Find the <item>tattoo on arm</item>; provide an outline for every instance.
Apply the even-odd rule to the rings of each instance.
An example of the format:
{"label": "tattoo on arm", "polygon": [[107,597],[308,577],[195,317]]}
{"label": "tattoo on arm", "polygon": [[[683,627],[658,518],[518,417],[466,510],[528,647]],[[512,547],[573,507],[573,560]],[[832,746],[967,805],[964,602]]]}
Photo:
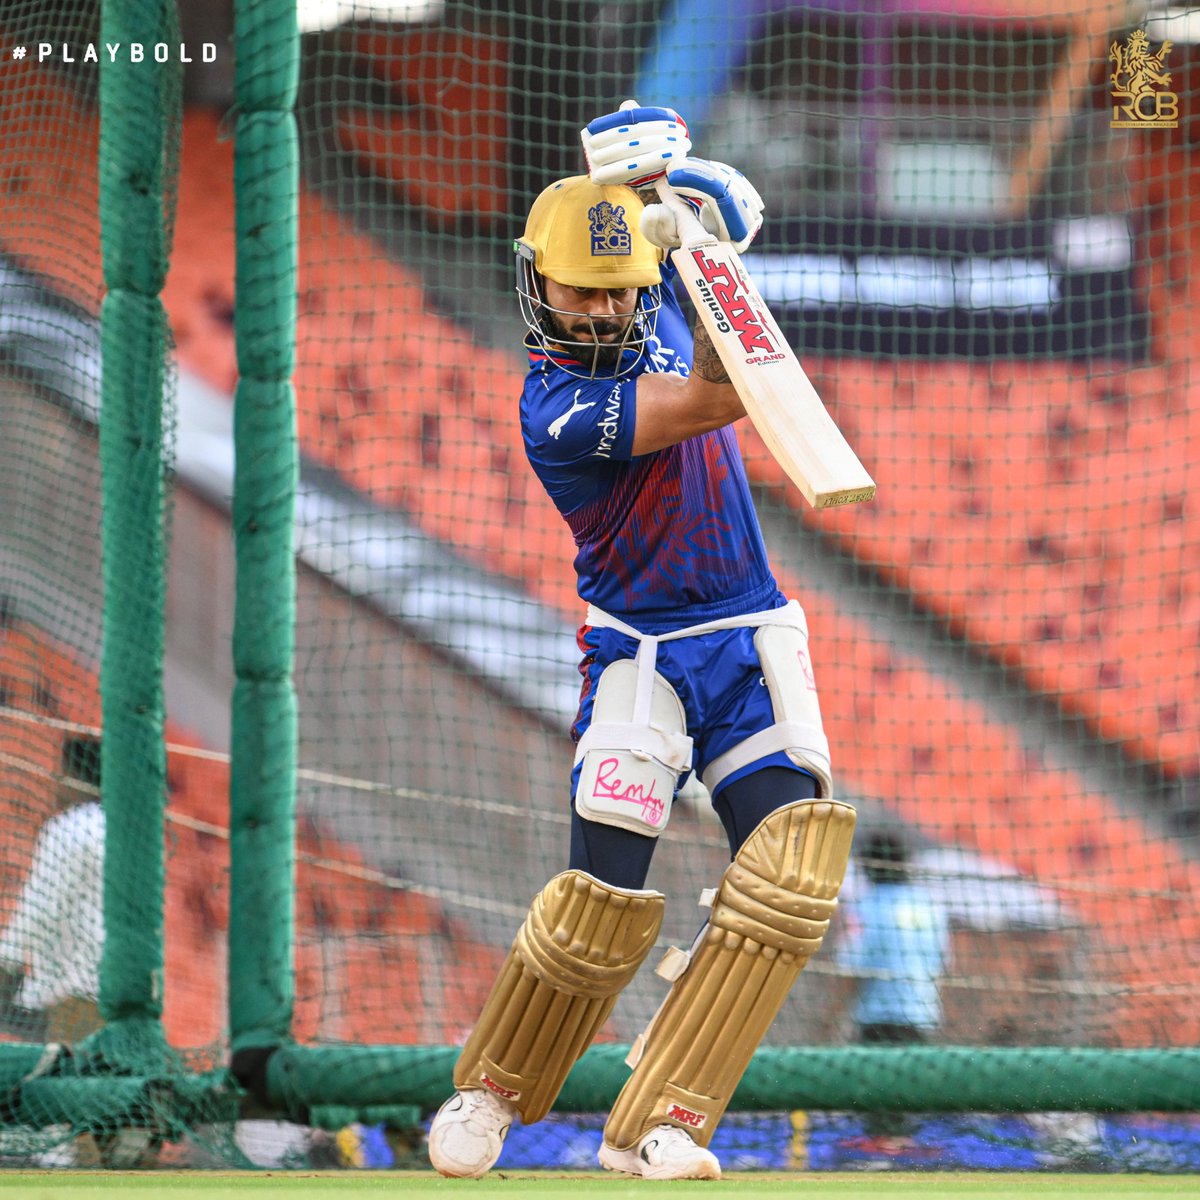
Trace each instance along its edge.
{"label": "tattoo on arm", "polygon": [[[706,328],[697,315],[694,324],[694,349],[692,371],[708,382],[719,383],[727,383],[731,382],[726,369],[711,341]],[[637,190],[637,194],[645,206],[663,203],[656,189],[651,185]]]}
{"label": "tattoo on arm", "polygon": [[694,332],[694,351],[692,371],[707,381],[714,383],[730,383],[730,378],[724,365],[712,343],[707,330],[702,321],[697,319]]}

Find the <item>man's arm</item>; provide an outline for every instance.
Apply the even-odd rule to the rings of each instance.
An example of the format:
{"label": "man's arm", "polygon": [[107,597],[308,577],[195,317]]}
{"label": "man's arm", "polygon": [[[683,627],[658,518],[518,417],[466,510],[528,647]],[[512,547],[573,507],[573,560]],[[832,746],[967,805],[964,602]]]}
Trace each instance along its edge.
{"label": "man's arm", "polygon": [[702,323],[696,322],[692,372],[687,378],[667,373],[645,373],[637,378],[637,411],[633,447],[633,455],[643,455],[678,443],[690,438],[722,427],[745,416],[745,409]]}
{"label": "man's arm", "polygon": [[[645,373],[638,378],[637,422],[633,446],[634,455],[646,454],[723,426],[744,416],[745,411],[703,323],[695,322],[692,373],[687,379],[671,374]],[[662,202],[654,188],[642,188],[637,193],[647,206]]]}
{"label": "man's arm", "polygon": [[701,322],[697,322],[694,338],[694,355],[692,371],[706,381],[716,384],[727,384],[731,382],[726,368],[714,346],[707,328]]}

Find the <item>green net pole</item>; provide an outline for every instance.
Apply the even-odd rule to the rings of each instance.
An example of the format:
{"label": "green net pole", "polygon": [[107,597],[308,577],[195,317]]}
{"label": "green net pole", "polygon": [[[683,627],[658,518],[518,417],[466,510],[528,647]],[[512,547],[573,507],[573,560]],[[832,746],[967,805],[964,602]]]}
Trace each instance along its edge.
{"label": "green net pole", "polygon": [[[102,403],[99,439],[103,506],[104,633],[100,680],[104,743],[102,783],[106,823],[105,902],[106,936],[100,975],[100,1008],[107,1022],[151,1021],[161,1032],[163,955],[165,756],[162,672],[164,648],[165,578],[163,398],[169,327],[160,295],[167,269],[170,241],[164,148],[177,141],[179,70],[149,60],[133,64],[119,60],[101,62],[99,186],[105,295],[101,309]],[[101,41],[123,45],[145,40],[147,29],[166,33],[175,26],[172,0],[107,0],[102,9]]]}
{"label": "green net pole", "polygon": [[290,1036],[294,989],[292,977],[295,809],[296,703],[292,677],[295,614],[292,530],[297,467],[294,396],[292,386],[296,308],[298,137],[293,111],[298,77],[299,42],[294,0],[242,0],[235,6],[236,99],[238,115],[235,134],[236,345],[240,379],[236,390],[234,428],[236,451],[233,514],[237,576],[233,646],[235,676],[231,738],[231,895],[229,985],[230,1032],[234,1052],[274,1046]]}

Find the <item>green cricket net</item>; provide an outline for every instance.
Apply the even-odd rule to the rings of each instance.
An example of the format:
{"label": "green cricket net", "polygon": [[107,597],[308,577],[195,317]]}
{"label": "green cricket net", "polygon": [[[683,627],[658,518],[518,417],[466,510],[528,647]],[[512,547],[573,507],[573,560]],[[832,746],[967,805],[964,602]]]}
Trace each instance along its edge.
{"label": "green cricket net", "polygon": [[[860,808],[858,851],[835,930],[778,1017],[714,1146],[729,1165],[836,1167],[895,1164],[1181,1170],[1197,1167],[1199,734],[1196,319],[1197,23],[1186,9],[1116,5],[571,3],[240,4],[231,23],[199,3],[113,6],[124,32],[105,38],[98,5],[0,3],[0,702],[5,998],[0,1155],[88,1154],[74,1136],[86,1130],[106,1162],[421,1163],[421,1131],[531,897],[566,863],[571,723],[579,698],[572,538],[524,460],[516,405],[524,370],[510,243],[543,186],[584,169],[577,130],[630,96],[681,111],[699,154],[741,168],[766,198],[766,224],[744,259],[833,415],[879,484],[873,503],[813,513],[745,422],[739,437],[780,586],[804,604],[839,793]],[[103,729],[107,858],[100,985],[38,994],[35,963],[65,957],[66,933],[22,950],[11,930],[58,794],[94,794],[72,755]],[[623,1052],[658,1007],[666,986],[647,969],[631,985],[549,1121],[510,1136],[508,1165],[593,1166],[600,1119],[624,1077]],[[669,896],[663,943],[687,945],[728,854],[706,793],[690,782],[657,851],[650,882]],[[936,959],[905,964],[902,934],[877,936],[875,894],[900,852],[917,909],[948,932]],[[43,1054],[96,999],[106,1026],[70,1058]],[[883,991],[894,1019],[872,1022],[860,1004]],[[921,1042],[878,1047],[872,1023]],[[119,1104],[85,1098],[130,1080]]]}

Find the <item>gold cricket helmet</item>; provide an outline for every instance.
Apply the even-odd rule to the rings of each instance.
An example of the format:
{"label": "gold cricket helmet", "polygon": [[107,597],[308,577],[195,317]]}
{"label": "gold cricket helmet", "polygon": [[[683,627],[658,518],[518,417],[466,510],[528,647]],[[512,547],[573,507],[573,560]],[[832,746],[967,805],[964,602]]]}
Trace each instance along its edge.
{"label": "gold cricket helmet", "polygon": [[596,185],[586,176],[575,176],[556,181],[540,193],[529,213],[524,234],[516,243],[517,255],[531,263],[539,274],[565,286],[605,288],[648,287],[661,283],[661,251],[641,234],[639,221],[644,206],[633,190],[623,185]]}

